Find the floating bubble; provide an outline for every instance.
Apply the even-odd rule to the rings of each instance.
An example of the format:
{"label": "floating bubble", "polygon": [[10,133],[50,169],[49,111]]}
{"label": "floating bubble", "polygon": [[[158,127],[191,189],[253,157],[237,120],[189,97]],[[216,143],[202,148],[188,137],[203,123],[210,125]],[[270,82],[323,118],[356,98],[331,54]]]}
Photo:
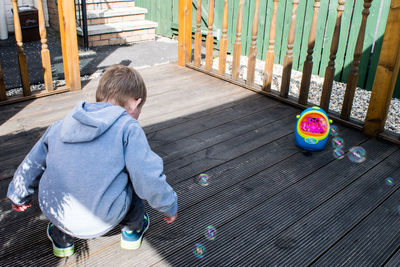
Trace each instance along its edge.
{"label": "floating bubble", "polygon": [[201,174],[199,174],[198,179],[198,183],[203,186],[205,186],[209,185],[209,176],[207,174],[203,173]]}
{"label": "floating bubble", "polygon": [[193,249],[193,253],[197,258],[201,258],[204,257],[206,249],[205,250],[205,246],[199,243],[196,243]]}
{"label": "floating bubble", "polygon": [[393,185],[394,181],[393,178],[390,177],[385,179],[385,183],[390,186]]}
{"label": "floating bubble", "polygon": [[360,147],[353,147],[349,150],[348,157],[352,162],[359,163],[361,163],[365,161],[366,159],[366,152],[364,148]]}
{"label": "floating bubble", "polygon": [[338,127],[334,125],[331,125],[330,130],[330,134],[333,136],[337,136],[338,134]]}
{"label": "floating bubble", "polygon": [[333,152],[333,156],[337,159],[343,159],[345,154],[343,150],[341,149],[335,149]]}
{"label": "floating bubble", "polygon": [[214,240],[217,232],[216,228],[212,225],[210,225],[206,227],[205,233],[205,237],[209,240]]}
{"label": "floating bubble", "polygon": [[334,149],[339,149],[343,148],[344,144],[344,142],[343,138],[339,137],[334,137],[332,140],[332,145]]}

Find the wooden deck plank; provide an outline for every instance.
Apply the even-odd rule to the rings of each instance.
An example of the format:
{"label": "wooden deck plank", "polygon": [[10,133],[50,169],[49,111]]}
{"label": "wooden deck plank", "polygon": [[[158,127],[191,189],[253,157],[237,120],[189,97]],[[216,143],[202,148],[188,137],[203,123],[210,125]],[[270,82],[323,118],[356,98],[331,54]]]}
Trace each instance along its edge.
{"label": "wooden deck plank", "polygon": [[[218,230],[218,238],[211,242],[207,242],[207,247],[210,252],[207,257],[203,258],[201,264],[215,266],[236,264],[240,265],[253,266],[248,262],[238,262],[241,257],[249,255],[251,259],[261,260],[266,258],[256,252],[258,247],[290,225],[303,217],[338,192],[347,186],[365,171],[372,168],[397,149],[393,146],[370,140],[363,145],[367,151],[371,151],[370,155],[364,163],[357,165],[345,160],[335,160],[285,189],[285,186],[276,192],[276,185],[287,182],[287,171],[264,174],[257,179],[251,191],[242,188],[230,194],[223,192],[185,211],[189,213],[192,208],[192,216],[181,219],[186,220],[180,228],[185,230],[191,220],[191,228],[198,232],[197,238],[193,237],[191,241],[187,241],[187,247],[179,249],[174,249],[175,244],[166,241],[159,245],[155,239],[152,243],[151,235],[161,235],[158,228],[149,233],[147,239],[155,246],[159,247],[159,251],[172,251],[176,253],[166,258],[165,262],[173,265],[177,264],[194,265],[199,261],[194,257],[185,257],[185,253],[197,242],[206,242],[202,232],[208,224],[213,224]],[[242,206],[255,201],[262,201],[257,206],[242,210]],[[225,202],[223,212],[218,214],[216,205],[220,205]],[[234,205],[235,201],[242,196],[244,199]],[[268,181],[259,181],[262,177],[267,177]],[[286,164],[286,168],[292,164]],[[280,170],[284,170],[280,165]],[[215,251],[214,255],[211,251]]]}
{"label": "wooden deck plank", "polygon": [[394,253],[394,254],[388,261],[384,266],[387,267],[395,267],[400,266],[400,250],[398,246],[396,253]]}
{"label": "wooden deck plank", "polygon": [[[379,206],[399,188],[400,184],[389,186],[385,184],[385,178],[392,176],[397,178],[400,174],[400,169],[395,165],[400,159],[400,151],[398,150],[387,158],[336,195],[320,206],[315,210],[271,239],[267,240],[257,251],[258,255],[269,255],[264,260],[250,261],[249,264],[272,264],[282,266],[303,266],[312,262],[328,250],[316,264],[318,266],[337,266],[341,265],[360,266],[379,266],[387,258],[387,252],[393,252],[393,246],[391,249],[383,243],[380,244],[387,249],[386,253],[372,253],[376,246],[370,251],[364,249],[372,243],[366,241],[370,238],[368,234],[354,233],[347,234],[362,221],[377,207]],[[354,252],[355,248],[360,248],[374,258],[374,262],[356,259],[354,255],[362,255]],[[343,241],[336,242],[343,238],[349,240],[348,235],[353,236],[346,248],[336,249]],[[389,225],[391,230],[399,223],[389,223],[381,225]],[[357,241],[363,243],[361,246],[356,246]],[[391,234],[396,235],[395,230]]]}

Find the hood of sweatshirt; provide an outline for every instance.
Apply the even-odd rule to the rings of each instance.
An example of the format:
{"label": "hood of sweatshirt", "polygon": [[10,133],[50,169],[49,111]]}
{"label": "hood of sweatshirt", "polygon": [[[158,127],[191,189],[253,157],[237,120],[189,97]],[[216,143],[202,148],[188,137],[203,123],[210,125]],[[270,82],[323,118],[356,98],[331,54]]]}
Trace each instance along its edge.
{"label": "hood of sweatshirt", "polygon": [[92,141],[105,132],[106,132],[121,115],[126,112],[122,107],[109,104],[104,102],[88,103],[80,101],[71,112],[65,118],[62,122],[60,135],[63,142],[68,143],[75,143]]}

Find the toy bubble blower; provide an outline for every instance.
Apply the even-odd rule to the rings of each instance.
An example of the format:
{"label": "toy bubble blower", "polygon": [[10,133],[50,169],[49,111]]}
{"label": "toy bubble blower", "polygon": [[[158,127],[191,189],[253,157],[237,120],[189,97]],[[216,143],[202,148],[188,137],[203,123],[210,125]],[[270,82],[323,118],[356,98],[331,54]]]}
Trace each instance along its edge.
{"label": "toy bubble blower", "polygon": [[297,120],[295,130],[295,142],[297,146],[306,150],[312,151],[316,151],[323,150],[328,140],[330,131],[330,123],[333,123],[328,117],[326,113],[323,109],[314,106],[305,110],[299,115],[297,115]]}

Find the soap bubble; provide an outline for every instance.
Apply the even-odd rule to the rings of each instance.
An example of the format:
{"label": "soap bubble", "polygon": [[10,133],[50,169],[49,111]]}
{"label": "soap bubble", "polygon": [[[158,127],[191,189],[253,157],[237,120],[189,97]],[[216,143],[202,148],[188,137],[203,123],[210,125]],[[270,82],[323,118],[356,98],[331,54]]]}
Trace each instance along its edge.
{"label": "soap bubble", "polygon": [[201,174],[199,174],[198,178],[198,182],[201,186],[205,186],[209,185],[209,176],[207,174],[203,173]]}
{"label": "soap bubble", "polygon": [[338,134],[338,127],[334,125],[331,125],[330,132],[331,135],[333,136],[337,136]]}
{"label": "soap bubble", "polygon": [[366,152],[364,148],[360,147],[353,147],[349,150],[348,157],[352,162],[359,163],[361,163],[365,161],[366,159]]}
{"label": "soap bubble", "polygon": [[205,246],[199,243],[196,243],[193,249],[193,253],[197,258],[201,258],[204,257],[206,249],[205,250]]}
{"label": "soap bubble", "polygon": [[332,145],[334,149],[339,149],[343,148],[344,144],[344,142],[343,138],[339,137],[334,137],[332,140]]}
{"label": "soap bubble", "polygon": [[205,237],[209,240],[214,240],[217,232],[216,228],[212,225],[210,225],[206,227],[205,233]]}
{"label": "soap bubble", "polygon": [[345,154],[343,150],[341,149],[335,149],[333,152],[333,156],[337,159],[343,159]]}
{"label": "soap bubble", "polygon": [[392,186],[394,182],[393,178],[390,177],[385,179],[385,183],[390,186]]}

